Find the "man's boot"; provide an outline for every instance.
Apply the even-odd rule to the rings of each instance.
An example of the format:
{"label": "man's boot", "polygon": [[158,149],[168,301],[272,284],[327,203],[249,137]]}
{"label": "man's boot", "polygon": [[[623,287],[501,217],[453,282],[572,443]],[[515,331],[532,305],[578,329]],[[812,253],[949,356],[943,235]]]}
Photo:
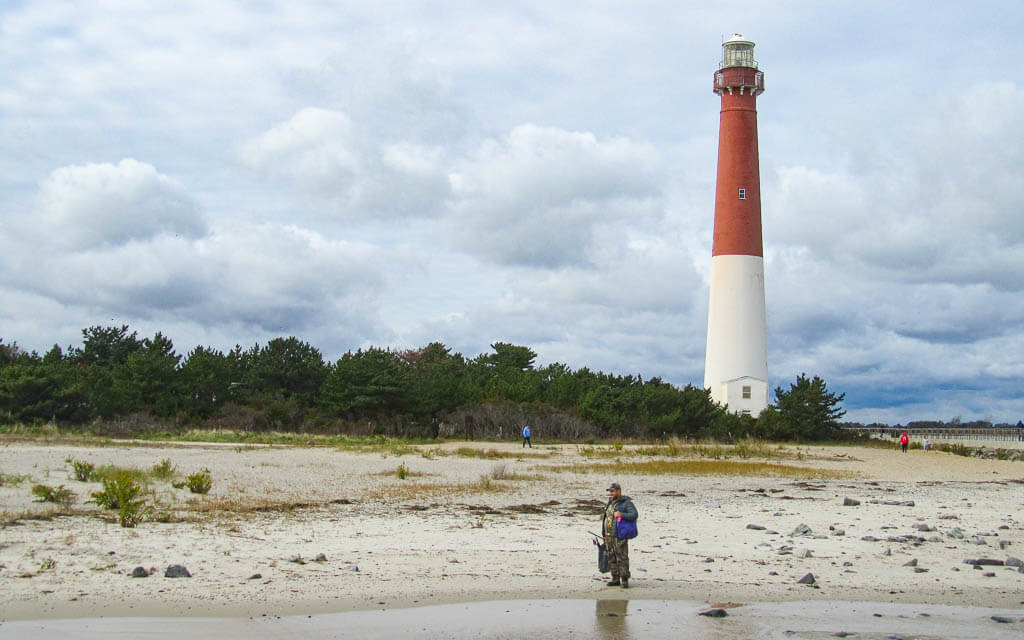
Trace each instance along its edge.
{"label": "man's boot", "polygon": [[621,584],[619,578],[613,576],[613,578],[609,583],[608,581],[607,586],[611,587],[618,586]]}
{"label": "man's boot", "polygon": [[621,586],[624,590],[628,588],[628,578],[622,578],[621,581]]}

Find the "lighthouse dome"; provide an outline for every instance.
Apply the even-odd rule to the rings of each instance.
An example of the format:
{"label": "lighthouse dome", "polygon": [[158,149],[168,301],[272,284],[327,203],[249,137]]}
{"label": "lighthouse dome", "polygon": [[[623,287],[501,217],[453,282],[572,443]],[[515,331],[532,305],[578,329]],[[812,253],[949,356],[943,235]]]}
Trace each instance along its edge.
{"label": "lighthouse dome", "polygon": [[757,68],[757,64],[754,58],[754,49],[755,43],[746,39],[740,34],[734,34],[731,38],[723,42],[723,57],[719,68],[736,67],[744,67]]}

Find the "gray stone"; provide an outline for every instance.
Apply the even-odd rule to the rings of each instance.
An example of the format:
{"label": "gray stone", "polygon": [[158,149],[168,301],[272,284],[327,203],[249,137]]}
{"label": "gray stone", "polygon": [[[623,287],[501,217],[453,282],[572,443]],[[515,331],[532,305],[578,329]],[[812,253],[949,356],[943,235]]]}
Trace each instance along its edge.
{"label": "gray stone", "polygon": [[746,524],[746,529],[754,530],[758,530],[758,531],[767,529],[764,526],[756,524]]}
{"label": "gray stone", "polygon": [[796,553],[796,557],[803,559],[806,558],[812,557],[812,551],[808,549],[801,549]]}
{"label": "gray stone", "polygon": [[1000,540],[999,542],[999,546],[1000,550],[1004,550],[1005,549],[1012,544],[1012,542],[1008,540]]}
{"label": "gray stone", "polygon": [[150,575],[149,571],[145,568],[141,566],[136,566],[133,570],[130,577],[137,578],[144,578]]}
{"label": "gray stone", "polygon": [[926,524],[919,524],[914,527],[919,531],[924,532],[932,532],[936,530],[933,526]]}
{"label": "gray stone", "polygon": [[344,571],[356,572],[360,571],[358,566],[356,565],[348,565],[343,568]]}
{"label": "gray stone", "polygon": [[261,579],[262,575],[259,573],[255,573],[250,576],[249,576],[248,580]]}
{"label": "gray stone", "polygon": [[965,559],[964,562],[966,564],[970,564],[978,566],[1004,566],[1004,561],[995,559],[987,558],[980,558],[976,559]]}
{"label": "gray stone", "polygon": [[903,566],[910,567],[917,567],[918,565],[918,560],[915,558],[903,564]]}
{"label": "gray stone", "polygon": [[922,573],[929,572],[927,568],[918,567],[914,567],[913,571],[916,573]]}
{"label": "gray stone", "polygon": [[865,535],[867,536],[863,536],[859,539],[862,541],[875,542],[879,541],[879,539],[875,537],[870,535]]}
{"label": "gray stone", "polygon": [[982,574],[984,578],[985,577],[995,577],[996,574],[993,572],[986,572]]}
{"label": "gray stone", "polygon": [[1004,563],[1004,566],[1011,567],[1020,567],[1024,566],[1024,562],[1019,559],[1015,557],[1008,557]]}
{"label": "gray stone", "polygon": [[714,563],[715,561],[714,559],[710,557],[707,557],[701,562],[706,563]]}
{"label": "gray stone", "polygon": [[790,535],[796,537],[804,536],[808,536],[812,534],[812,530],[808,525],[801,523],[794,530]]}
{"label": "gray stone", "polygon": [[948,534],[949,537],[956,539],[964,539],[964,532],[958,527],[951,530]]}
{"label": "gray stone", "polygon": [[845,497],[843,502],[843,506],[858,506],[861,504],[859,500],[853,499],[854,498]]}
{"label": "gray stone", "polygon": [[169,565],[165,571],[164,577],[169,578],[192,577],[187,568],[182,565],[175,564],[173,565]]}
{"label": "gray stone", "polygon": [[1014,623],[1015,621],[1014,619],[1002,616],[994,615],[990,617],[994,621],[998,623]]}
{"label": "gray stone", "polygon": [[815,584],[815,578],[812,573],[808,573],[796,582],[799,584],[806,584],[811,585]]}
{"label": "gray stone", "polygon": [[723,609],[719,608],[713,608],[702,611],[697,614],[701,616],[714,617],[719,618],[728,616],[727,612]]}
{"label": "gray stone", "polygon": [[327,558],[325,554],[324,553],[320,553],[315,557],[314,561],[317,562],[326,562]]}

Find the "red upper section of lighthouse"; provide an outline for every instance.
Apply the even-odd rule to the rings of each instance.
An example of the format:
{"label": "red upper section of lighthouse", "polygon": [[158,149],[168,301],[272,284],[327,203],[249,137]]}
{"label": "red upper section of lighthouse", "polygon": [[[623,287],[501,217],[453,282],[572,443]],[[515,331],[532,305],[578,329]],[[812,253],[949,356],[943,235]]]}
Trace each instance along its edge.
{"label": "red upper section of lighthouse", "polygon": [[738,255],[763,256],[756,107],[756,98],[764,89],[764,76],[753,60],[753,43],[742,40],[737,37],[725,43],[722,67],[715,74],[714,90],[721,96],[721,107],[713,250],[713,255]]}

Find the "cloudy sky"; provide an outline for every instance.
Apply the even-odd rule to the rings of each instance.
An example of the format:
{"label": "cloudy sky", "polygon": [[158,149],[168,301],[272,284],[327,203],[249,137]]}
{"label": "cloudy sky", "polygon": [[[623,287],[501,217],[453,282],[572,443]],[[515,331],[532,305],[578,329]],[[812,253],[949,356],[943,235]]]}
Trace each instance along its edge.
{"label": "cloudy sky", "polygon": [[87,325],[128,324],[145,337],[162,330],[183,354],[198,344],[226,349],[292,334],[319,347],[329,360],[366,345],[407,349],[438,340],[472,358],[499,340],[533,347],[539,361],[700,385],[703,377],[719,101],[710,89],[724,39],[736,31],[755,41],[767,89],[758,101],[771,386],[787,386],[801,372],[824,377],[855,421],[971,418],[1014,422],[1024,415],[1024,150],[1023,7],[1011,2],[508,2],[358,2],[1,0],[0,13],[0,338],[34,350],[78,344]]}

